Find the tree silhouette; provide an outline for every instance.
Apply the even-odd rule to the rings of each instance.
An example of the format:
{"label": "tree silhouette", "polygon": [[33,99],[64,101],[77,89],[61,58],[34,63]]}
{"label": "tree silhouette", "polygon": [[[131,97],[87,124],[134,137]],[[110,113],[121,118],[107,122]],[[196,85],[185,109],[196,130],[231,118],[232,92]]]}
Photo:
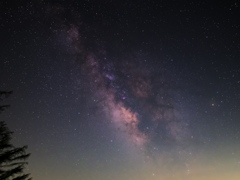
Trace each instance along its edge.
{"label": "tree silhouette", "polygon": [[[26,174],[23,172],[26,164],[27,164],[26,159],[31,155],[28,153],[26,153],[26,150],[27,146],[20,147],[16,147],[11,144],[12,134],[13,134],[6,125],[6,123],[2,121],[0,121],[0,180],[29,180],[32,178],[29,178],[29,174]],[[8,92],[0,91],[0,100],[1,102],[3,96],[7,97],[13,92]],[[5,108],[9,107],[6,105],[0,105],[0,114]]]}

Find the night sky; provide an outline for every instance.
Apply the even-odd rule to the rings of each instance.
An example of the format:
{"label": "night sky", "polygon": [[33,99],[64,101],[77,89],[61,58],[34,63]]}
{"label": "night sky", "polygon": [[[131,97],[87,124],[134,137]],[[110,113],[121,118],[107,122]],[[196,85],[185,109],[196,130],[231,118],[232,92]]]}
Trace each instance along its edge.
{"label": "night sky", "polygon": [[31,155],[26,171],[36,180],[179,180],[240,180],[240,5],[239,1],[182,1],[172,0],[166,1],[144,0],[106,0],[26,1],[1,1],[0,22],[0,38],[1,42],[0,59],[0,91],[13,91],[13,95],[0,103],[12,105],[0,115],[14,134],[13,144],[17,146],[28,145],[28,151]]}

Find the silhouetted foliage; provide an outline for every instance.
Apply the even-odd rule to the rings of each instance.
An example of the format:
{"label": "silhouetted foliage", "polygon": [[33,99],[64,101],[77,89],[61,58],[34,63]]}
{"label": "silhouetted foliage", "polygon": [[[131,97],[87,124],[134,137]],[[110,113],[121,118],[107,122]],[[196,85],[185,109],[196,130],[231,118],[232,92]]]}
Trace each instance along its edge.
{"label": "silhouetted foliage", "polygon": [[[9,97],[12,93],[12,91],[0,91],[0,101],[4,100],[3,99],[3,96],[5,96],[5,98]],[[8,105],[0,105],[0,113],[8,107],[10,106]]]}
{"label": "silhouetted foliage", "polygon": [[[0,180],[29,180],[32,178],[29,178],[29,174],[24,174],[24,170],[26,163],[27,165],[26,159],[31,155],[28,153],[26,153],[26,150],[27,146],[20,147],[16,147],[11,144],[12,134],[13,134],[7,127],[5,122],[1,121],[0,122]],[[13,92],[8,92],[0,91],[0,101],[4,100],[3,99],[3,96],[7,97]],[[0,114],[6,107],[10,107],[7,105],[0,105]]]}

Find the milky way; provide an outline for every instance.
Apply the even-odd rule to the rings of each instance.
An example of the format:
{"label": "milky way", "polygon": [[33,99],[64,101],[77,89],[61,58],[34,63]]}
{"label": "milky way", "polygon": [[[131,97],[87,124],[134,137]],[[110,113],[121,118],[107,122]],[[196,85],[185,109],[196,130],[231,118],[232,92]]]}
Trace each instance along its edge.
{"label": "milky way", "polygon": [[[87,27],[82,23],[80,18],[77,20],[81,23],[68,23],[61,21],[55,31],[57,37],[61,36],[60,41],[66,51],[75,57],[75,63],[80,64],[79,70],[83,73],[86,79],[85,88],[89,89],[98,103],[99,111],[104,112],[110,124],[124,136],[126,140],[139,147],[142,151],[147,151],[149,146],[164,146],[165,143],[181,143],[186,141],[189,135],[189,131],[184,120],[180,116],[176,107],[177,106],[175,98],[176,91],[173,91],[177,84],[169,76],[167,72],[162,68],[156,70],[152,67],[147,65],[147,56],[142,53],[129,52],[122,57],[112,57],[107,54],[111,54],[103,45],[99,46],[93,39],[90,48],[86,44],[86,40],[91,39],[91,32],[83,32]],[[63,7],[60,11],[64,11]]]}

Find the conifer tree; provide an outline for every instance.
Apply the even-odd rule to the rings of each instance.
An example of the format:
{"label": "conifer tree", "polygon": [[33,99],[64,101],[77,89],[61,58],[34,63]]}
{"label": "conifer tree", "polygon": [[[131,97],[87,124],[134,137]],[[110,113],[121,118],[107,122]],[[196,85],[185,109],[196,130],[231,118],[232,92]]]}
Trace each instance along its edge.
{"label": "conifer tree", "polygon": [[[6,125],[6,123],[2,121],[0,121],[0,180],[29,180],[32,178],[29,178],[29,174],[25,174],[24,171],[25,165],[27,164],[26,159],[31,155],[28,153],[26,153],[27,146],[20,147],[16,147],[11,144],[12,134],[13,134]],[[3,96],[7,97],[7,96],[11,94],[13,92],[6,92],[0,91],[0,100],[1,102]],[[8,106],[4,105],[0,105],[0,113]]]}

